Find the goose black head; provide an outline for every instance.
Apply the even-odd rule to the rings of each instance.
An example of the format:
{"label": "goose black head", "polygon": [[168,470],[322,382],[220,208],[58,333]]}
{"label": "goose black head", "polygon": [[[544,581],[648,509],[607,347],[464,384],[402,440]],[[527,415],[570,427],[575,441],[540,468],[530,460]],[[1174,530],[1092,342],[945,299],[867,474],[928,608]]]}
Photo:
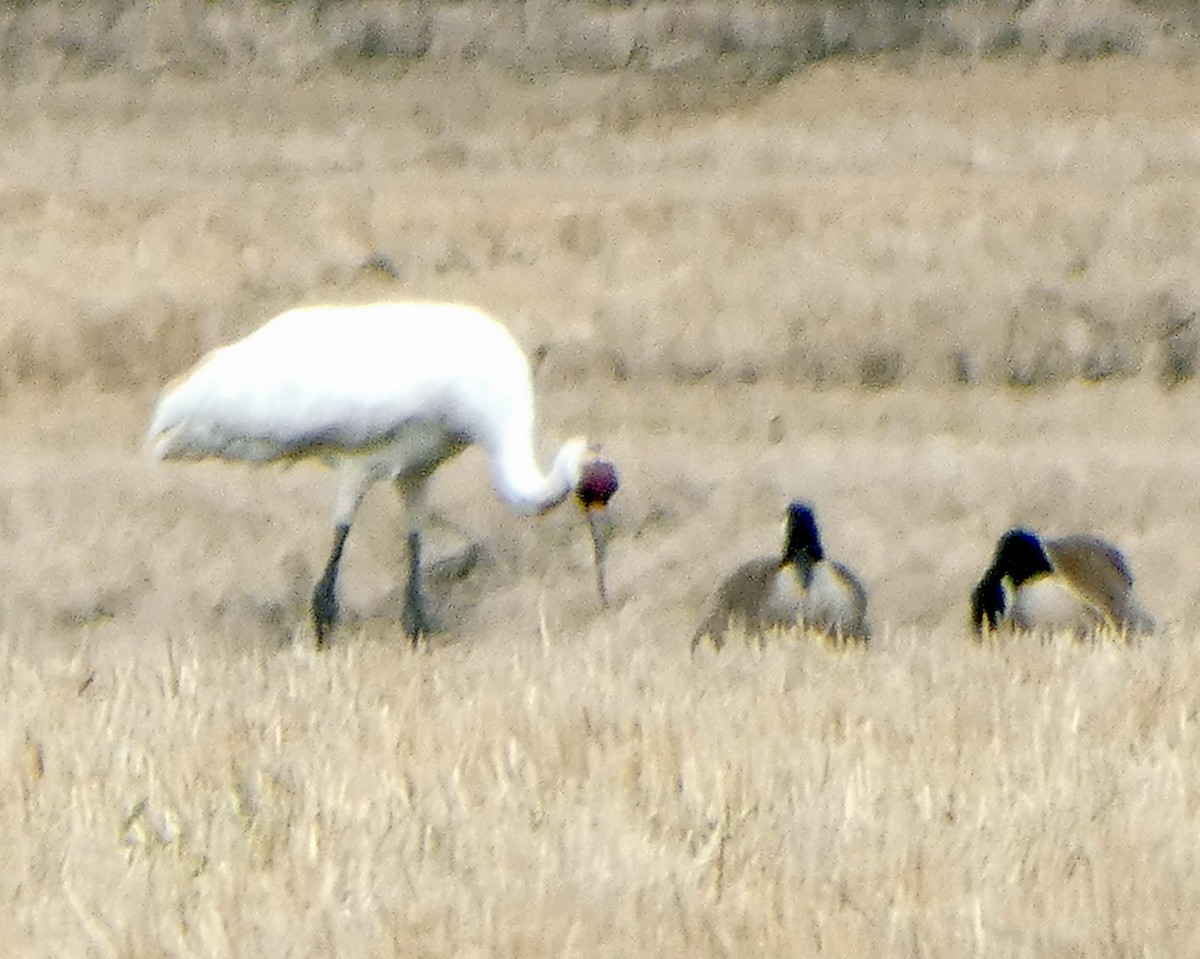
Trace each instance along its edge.
{"label": "goose black head", "polygon": [[1000,539],[992,566],[997,578],[1008,577],[1016,587],[1036,576],[1053,572],[1053,567],[1039,538],[1030,530],[1018,528],[1006,532]]}
{"label": "goose black head", "polygon": [[800,502],[793,502],[788,506],[785,523],[783,562],[810,565],[824,559],[824,553],[813,511],[808,505]]}
{"label": "goose black head", "polygon": [[986,628],[997,628],[1006,615],[1009,598],[1006,579],[1010,588],[1017,588],[1034,577],[1053,572],[1053,566],[1039,538],[1032,531],[1022,528],[1008,530],[999,540],[991,565],[973,591],[971,598],[971,620],[973,628],[980,633]]}

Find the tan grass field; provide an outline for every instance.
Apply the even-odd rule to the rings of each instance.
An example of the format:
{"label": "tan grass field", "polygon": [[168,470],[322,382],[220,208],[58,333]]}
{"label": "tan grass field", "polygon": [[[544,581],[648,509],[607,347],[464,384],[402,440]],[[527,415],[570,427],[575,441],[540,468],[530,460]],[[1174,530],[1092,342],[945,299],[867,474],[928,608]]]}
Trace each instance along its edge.
{"label": "tan grass field", "polygon": [[[1198,218],[1200,75],[1194,67],[1110,60],[1078,64],[826,64],[753,94],[622,74],[524,80],[484,69],[280,80],[99,77],[13,86],[0,108],[0,703],[3,950],[10,956],[1190,956],[1200,950],[1199,454],[1194,447]],[[430,583],[445,631],[415,654],[400,636],[402,545],[394,496],[375,491],[351,536],[342,582],[346,621],[329,653],[314,652],[305,605],[328,546],[332,485],[326,470],[159,465],[143,456],[140,439],[158,389],[203,353],[295,303],[378,297],[451,297],[494,309],[544,361],[537,374],[544,457],[576,431],[598,436],[623,473],[610,566],[613,608],[596,609],[585,530],[570,506],[533,521],[509,516],[491,493],[481,455],[469,451],[434,481],[434,506],[484,545],[484,560],[465,578]],[[1021,522],[1054,533],[1092,530],[1122,545],[1163,631],[1138,645],[1019,641],[978,647],[967,638],[966,598],[1002,530]],[[719,577],[745,558],[776,549],[782,507],[793,496],[815,503],[830,552],[856,568],[870,589],[876,643],[846,652],[788,634],[688,657],[689,638]],[[443,529],[431,541],[435,559],[463,548],[460,535]],[[397,277],[363,264],[384,257]]]}

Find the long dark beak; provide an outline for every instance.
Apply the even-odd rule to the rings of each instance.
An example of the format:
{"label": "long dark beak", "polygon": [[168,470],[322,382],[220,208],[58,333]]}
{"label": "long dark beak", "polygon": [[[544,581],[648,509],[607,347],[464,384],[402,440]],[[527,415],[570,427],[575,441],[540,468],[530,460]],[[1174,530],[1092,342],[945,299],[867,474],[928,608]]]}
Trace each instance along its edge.
{"label": "long dark beak", "polygon": [[607,609],[608,601],[605,572],[606,553],[607,549],[608,516],[606,507],[601,504],[592,504],[585,507],[585,511],[593,544],[595,565],[598,591],[601,605]]}

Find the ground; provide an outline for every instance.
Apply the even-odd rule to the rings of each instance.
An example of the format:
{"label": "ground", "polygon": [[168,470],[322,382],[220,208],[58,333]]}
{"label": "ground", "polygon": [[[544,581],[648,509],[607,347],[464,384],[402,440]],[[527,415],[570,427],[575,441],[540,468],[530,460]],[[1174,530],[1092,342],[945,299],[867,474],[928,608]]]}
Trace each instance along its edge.
{"label": "ground", "polygon": [[[615,74],[528,78],[489,69],[242,79],[93,77],[14,87],[1,110],[0,269],[0,638],[5,643],[0,750],[11,773],[0,791],[10,909],[0,929],[8,954],[137,955],[1188,955],[1198,947],[1197,570],[1200,462],[1193,439],[1198,82],[1194,68],[1115,59],[1083,63],[826,63],[764,88],[707,97],[671,80]],[[328,653],[315,652],[305,604],[329,545],[332,477],[321,465],[269,468],[154,463],[141,444],[157,392],[204,353],[297,302],[446,297],[491,308],[542,361],[536,374],[543,462],[573,433],[594,435],[620,469],[607,611],[596,604],[585,525],[572,505],[531,521],[508,514],[491,493],[483,457],[472,450],[436,477],[432,504],[483,549],[467,577],[430,583],[444,631],[414,654],[399,635],[403,541],[395,496],[381,487],[364,506],[343,566],[344,623]],[[1001,532],[1013,525],[1105,535],[1123,548],[1162,631],[1141,643],[972,642],[965,601]],[[842,651],[795,633],[689,656],[689,638],[721,576],[746,558],[775,551],[788,499],[814,503],[830,554],[855,568],[870,590],[874,645]],[[440,528],[431,539],[434,559],[462,550],[463,534]]]}

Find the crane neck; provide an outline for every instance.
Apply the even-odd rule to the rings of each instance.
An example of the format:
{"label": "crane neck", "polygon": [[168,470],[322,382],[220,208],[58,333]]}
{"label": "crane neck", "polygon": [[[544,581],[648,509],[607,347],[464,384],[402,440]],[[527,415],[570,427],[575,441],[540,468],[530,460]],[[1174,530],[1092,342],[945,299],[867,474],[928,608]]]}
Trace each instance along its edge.
{"label": "crane neck", "polygon": [[573,439],[563,445],[556,456],[548,473],[543,473],[537,464],[530,444],[523,444],[519,447],[507,447],[491,456],[494,481],[500,496],[516,511],[527,516],[549,510],[566,499],[578,482],[587,449],[586,440]]}

